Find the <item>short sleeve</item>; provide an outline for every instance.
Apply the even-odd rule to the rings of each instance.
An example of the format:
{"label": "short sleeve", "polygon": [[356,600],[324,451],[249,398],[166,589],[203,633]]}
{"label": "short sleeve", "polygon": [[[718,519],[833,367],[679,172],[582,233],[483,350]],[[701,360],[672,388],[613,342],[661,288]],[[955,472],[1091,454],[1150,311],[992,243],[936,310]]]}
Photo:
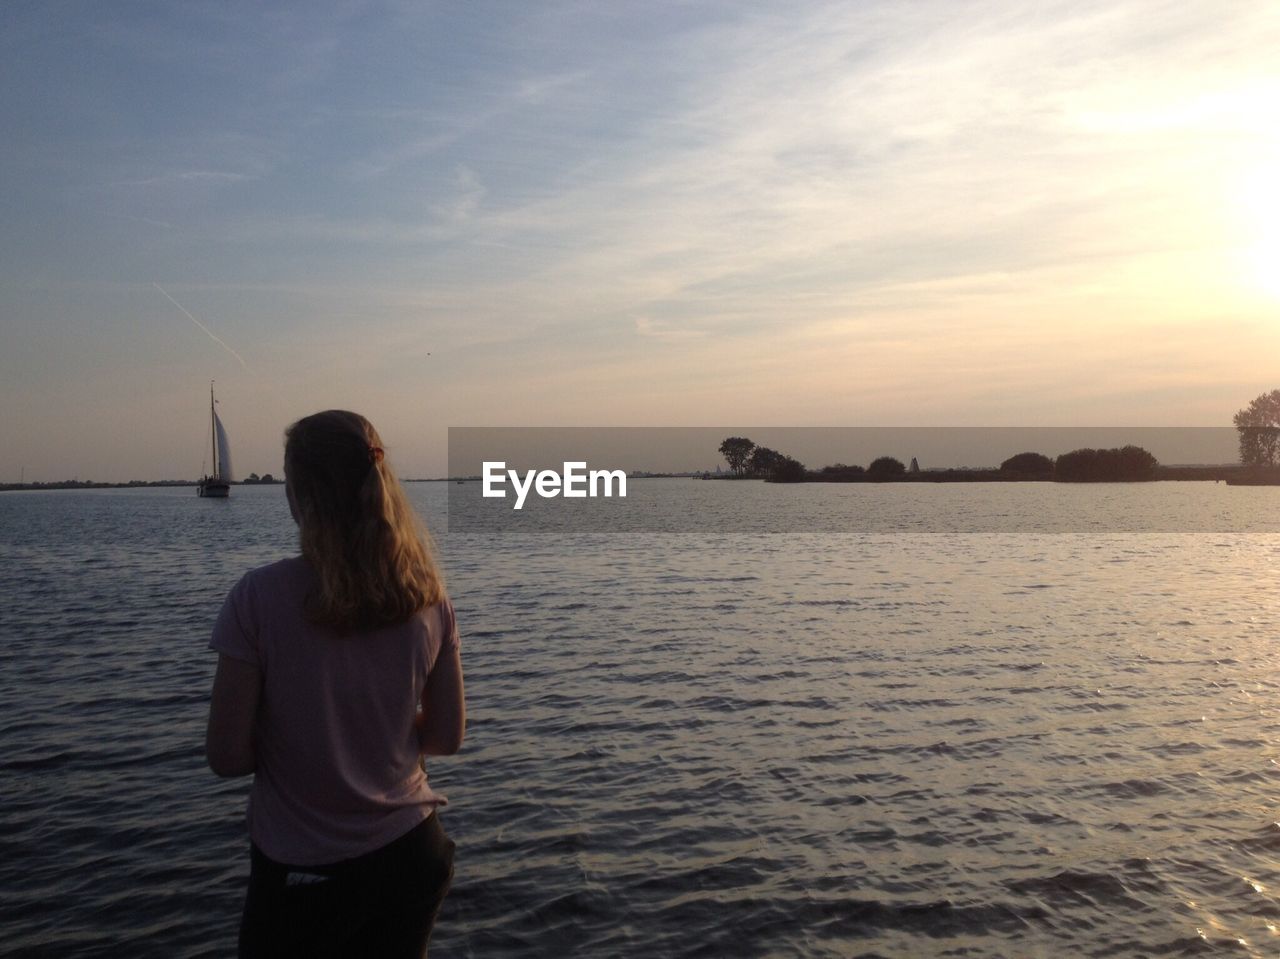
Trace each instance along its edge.
{"label": "short sleeve", "polygon": [[445,598],[441,603],[441,620],[443,628],[440,647],[442,653],[460,649],[460,639],[455,610],[451,600]]}
{"label": "short sleeve", "polygon": [[235,659],[262,668],[258,643],[258,632],[251,601],[252,591],[250,578],[247,574],[233,587],[223,604],[214,626],[209,648]]}

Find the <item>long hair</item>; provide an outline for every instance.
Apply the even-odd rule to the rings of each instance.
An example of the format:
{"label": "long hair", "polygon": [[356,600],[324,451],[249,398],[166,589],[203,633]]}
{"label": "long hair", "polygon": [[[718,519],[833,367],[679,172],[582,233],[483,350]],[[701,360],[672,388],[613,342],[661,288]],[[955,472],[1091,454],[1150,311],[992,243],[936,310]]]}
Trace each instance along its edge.
{"label": "long hair", "polygon": [[444,591],[425,530],[385,458],[379,434],[364,416],[344,410],[328,410],[301,419],[286,429],[285,466],[291,505],[299,525],[302,553],[318,575],[317,587],[307,596],[305,613],[308,619],[346,633],[399,623],[443,598]]}

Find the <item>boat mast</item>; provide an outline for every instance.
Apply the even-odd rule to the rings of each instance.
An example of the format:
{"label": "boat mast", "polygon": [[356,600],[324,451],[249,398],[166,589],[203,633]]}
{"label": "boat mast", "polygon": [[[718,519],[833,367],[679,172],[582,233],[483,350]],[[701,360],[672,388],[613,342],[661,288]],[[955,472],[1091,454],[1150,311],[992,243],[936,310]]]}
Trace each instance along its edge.
{"label": "boat mast", "polygon": [[212,477],[215,479],[219,478],[220,474],[217,456],[217,439],[216,416],[214,407],[213,382],[211,379],[210,392],[211,426],[212,468]]}

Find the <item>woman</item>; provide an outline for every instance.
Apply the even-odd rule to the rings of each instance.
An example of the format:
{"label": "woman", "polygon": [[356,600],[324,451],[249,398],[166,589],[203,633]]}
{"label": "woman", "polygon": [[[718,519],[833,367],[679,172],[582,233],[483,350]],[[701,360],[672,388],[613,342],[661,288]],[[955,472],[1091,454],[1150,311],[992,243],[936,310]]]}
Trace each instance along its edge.
{"label": "woman", "polygon": [[371,424],[353,412],[330,410],[301,419],[285,432],[286,494],[300,531],[301,555],[250,571],[232,589],[217,620],[210,646],[220,654],[211,699],[206,748],[210,768],[221,777],[255,774],[249,804],[251,871],[240,932],[240,956],[304,956],[421,957],[452,876],[453,843],[445,836],[435,812],[447,801],[428,786],[422,756],[455,754],[464,738],[465,710],[457,626],[422,528],[384,457],[381,440]]}

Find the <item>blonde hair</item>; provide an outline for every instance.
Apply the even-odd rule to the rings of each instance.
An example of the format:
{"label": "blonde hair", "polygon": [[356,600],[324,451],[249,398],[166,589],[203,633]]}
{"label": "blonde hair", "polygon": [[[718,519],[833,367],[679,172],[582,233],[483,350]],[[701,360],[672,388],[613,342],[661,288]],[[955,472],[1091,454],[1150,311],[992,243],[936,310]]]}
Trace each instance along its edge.
{"label": "blonde hair", "polygon": [[302,553],[317,573],[318,585],[307,598],[305,612],[309,620],[347,633],[399,623],[445,597],[442,583],[424,527],[385,459],[379,434],[364,416],[345,410],[328,410],[301,419],[286,429],[285,466],[291,505],[299,524]]}

